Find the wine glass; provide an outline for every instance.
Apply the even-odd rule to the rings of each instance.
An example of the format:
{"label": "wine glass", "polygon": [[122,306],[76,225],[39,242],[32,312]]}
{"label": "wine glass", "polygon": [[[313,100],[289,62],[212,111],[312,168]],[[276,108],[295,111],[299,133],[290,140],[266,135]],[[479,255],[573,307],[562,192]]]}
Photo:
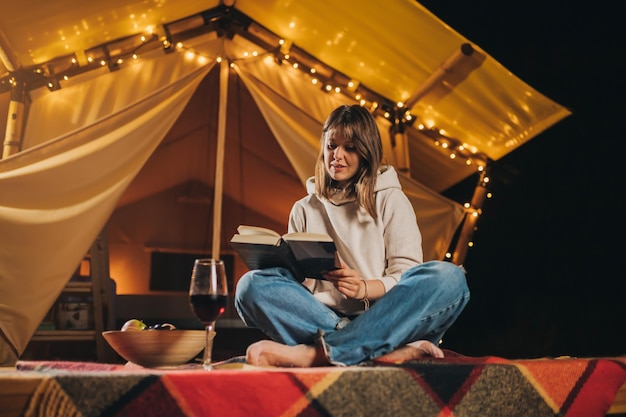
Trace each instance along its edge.
{"label": "wine glass", "polygon": [[224,313],[228,300],[228,291],[226,275],[223,261],[215,259],[195,259],[190,282],[189,299],[190,305],[192,310],[198,319],[205,325],[206,335],[206,341],[203,359],[203,367],[209,371],[211,368],[213,340],[215,336],[215,322]]}

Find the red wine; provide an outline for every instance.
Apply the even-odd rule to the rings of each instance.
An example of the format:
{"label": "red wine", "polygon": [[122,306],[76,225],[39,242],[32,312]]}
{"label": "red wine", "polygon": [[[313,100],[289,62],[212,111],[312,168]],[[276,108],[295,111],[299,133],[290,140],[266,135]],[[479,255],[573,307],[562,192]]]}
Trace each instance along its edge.
{"label": "red wine", "polygon": [[206,294],[202,294],[198,295],[190,295],[190,304],[193,311],[200,321],[204,323],[213,322],[222,315],[225,310],[229,296],[224,295]]}

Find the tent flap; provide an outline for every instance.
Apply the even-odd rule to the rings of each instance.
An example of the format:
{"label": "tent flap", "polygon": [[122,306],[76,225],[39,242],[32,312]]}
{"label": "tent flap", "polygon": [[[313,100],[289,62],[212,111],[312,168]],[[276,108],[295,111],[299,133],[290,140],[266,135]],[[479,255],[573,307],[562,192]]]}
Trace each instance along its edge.
{"label": "tent flap", "polygon": [[[118,111],[60,137],[4,160],[0,161],[0,235],[5,236],[0,248],[0,330],[20,354],[47,311],[112,213],[121,195],[180,114],[198,84],[208,70],[201,67],[185,76],[171,82],[148,95],[140,97]],[[98,101],[97,96],[87,96],[82,99]],[[52,118],[62,125],[67,119]],[[42,106],[42,112],[52,111],[49,107]],[[115,73],[116,78],[122,79],[122,74]],[[66,94],[73,95],[69,88]]]}

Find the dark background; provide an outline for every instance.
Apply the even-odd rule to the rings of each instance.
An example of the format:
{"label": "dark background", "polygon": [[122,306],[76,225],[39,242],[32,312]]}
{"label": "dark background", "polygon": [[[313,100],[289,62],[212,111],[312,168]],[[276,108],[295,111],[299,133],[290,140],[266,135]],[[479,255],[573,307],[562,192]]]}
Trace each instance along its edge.
{"label": "dark background", "polygon": [[[573,114],[495,163],[491,174],[493,198],[485,203],[474,238],[475,246],[470,249],[465,262],[472,298],[466,310],[445,337],[443,347],[469,355],[494,355],[512,358],[554,356],[602,356],[626,354],[626,287],[624,231],[624,145],[626,141],[623,125],[626,120],[624,97],[626,38],[624,31],[626,5],[622,3],[543,1],[512,2],[497,0],[428,0],[419,2],[470,41],[479,46],[513,73],[538,91],[571,110]],[[452,198],[468,201],[467,193],[475,186],[475,179],[471,178],[444,193]]]}

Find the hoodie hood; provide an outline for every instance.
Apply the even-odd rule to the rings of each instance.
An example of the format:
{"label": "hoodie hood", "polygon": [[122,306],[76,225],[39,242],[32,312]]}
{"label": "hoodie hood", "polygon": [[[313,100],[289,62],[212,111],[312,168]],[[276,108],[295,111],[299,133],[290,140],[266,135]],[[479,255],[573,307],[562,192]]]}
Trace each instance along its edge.
{"label": "hoodie hood", "polygon": [[[374,192],[377,192],[392,188],[396,188],[401,189],[401,185],[395,170],[391,165],[383,165],[379,170]],[[353,196],[347,197],[340,189],[339,191],[328,200],[336,205],[340,205],[355,201],[357,199]],[[315,195],[315,181],[314,177],[309,177],[306,182],[306,190],[309,195]]]}

